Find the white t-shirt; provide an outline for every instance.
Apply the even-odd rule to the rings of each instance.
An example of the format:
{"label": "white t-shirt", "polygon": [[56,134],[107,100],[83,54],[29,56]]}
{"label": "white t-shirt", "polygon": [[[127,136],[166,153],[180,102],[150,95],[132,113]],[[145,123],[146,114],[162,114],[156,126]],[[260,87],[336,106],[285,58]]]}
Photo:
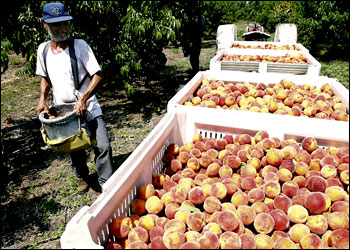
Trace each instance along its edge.
{"label": "white t-shirt", "polygon": [[[77,100],[77,96],[85,92],[89,85],[91,79],[86,78],[79,91],[75,90],[74,82],[68,46],[64,51],[58,54],[54,54],[49,48],[46,58],[47,71],[51,82],[54,100],[54,104],[60,104],[75,103]],[[101,70],[101,69],[89,45],[83,39],[74,39],[74,44],[75,52],[78,63],[78,73],[79,83],[83,79],[87,72],[92,76],[96,73]],[[87,109],[90,114],[86,118],[93,118],[102,115],[102,111],[95,95],[94,95],[88,99],[86,103]],[[36,74],[41,76],[46,77],[45,67],[43,57],[43,51],[48,41],[40,44],[38,48]]]}

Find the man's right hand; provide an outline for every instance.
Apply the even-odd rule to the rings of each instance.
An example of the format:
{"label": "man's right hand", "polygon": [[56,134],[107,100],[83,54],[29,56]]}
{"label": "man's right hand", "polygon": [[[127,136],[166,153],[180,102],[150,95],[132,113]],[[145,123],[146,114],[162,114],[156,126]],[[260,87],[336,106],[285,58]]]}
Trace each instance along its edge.
{"label": "man's right hand", "polygon": [[44,111],[49,114],[49,109],[46,103],[47,102],[39,102],[36,108],[36,113],[38,117],[42,111]]}

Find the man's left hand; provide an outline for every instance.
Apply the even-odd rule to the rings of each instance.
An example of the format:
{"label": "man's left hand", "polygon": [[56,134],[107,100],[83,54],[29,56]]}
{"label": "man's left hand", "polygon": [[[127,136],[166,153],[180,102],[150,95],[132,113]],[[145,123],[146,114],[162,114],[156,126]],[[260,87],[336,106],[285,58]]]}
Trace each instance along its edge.
{"label": "man's left hand", "polygon": [[78,113],[78,116],[83,117],[85,113],[86,109],[87,111],[86,102],[82,101],[80,98],[76,103],[74,107],[75,111],[76,109]]}

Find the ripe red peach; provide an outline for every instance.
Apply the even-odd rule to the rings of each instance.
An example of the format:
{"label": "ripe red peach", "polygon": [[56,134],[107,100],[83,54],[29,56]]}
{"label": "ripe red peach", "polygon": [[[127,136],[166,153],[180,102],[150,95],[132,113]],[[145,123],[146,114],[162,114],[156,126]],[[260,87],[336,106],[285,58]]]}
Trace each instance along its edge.
{"label": "ripe red peach", "polygon": [[155,195],[155,189],[153,185],[151,184],[146,184],[142,185],[138,188],[137,193],[138,197],[141,199],[146,200],[150,197]]}
{"label": "ripe red peach", "polygon": [[227,195],[231,196],[232,195],[236,192],[238,188],[235,181],[231,178],[226,178],[222,180],[221,183],[225,185],[227,191]]}
{"label": "ripe red peach", "polygon": [[304,206],[305,204],[305,195],[301,194],[298,194],[293,197],[292,198],[292,205],[299,205]]}
{"label": "ripe red peach", "polygon": [[146,214],[146,215],[141,216],[139,220],[138,225],[139,226],[144,228],[149,232],[151,228],[155,226],[155,221],[151,215],[150,214]]}
{"label": "ripe red peach", "polygon": [[318,145],[317,140],[313,137],[305,137],[302,141],[302,148],[308,152],[311,153],[316,149]]}
{"label": "ripe red peach", "polygon": [[214,162],[212,162],[207,168],[207,174],[209,177],[213,177],[218,175],[219,174],[220,166],[218,163]]}
{"label": "ripe red peach", "polygon": [[303,249],[323,249],[325,248],[325,244],[317,234],[311,233],[307,235],[305,235],[303,236],[300,241],[300,244]]}
{"label": "ripe red peach", "polygon": [[348,185],[349,185],[349,170],[347,169],[348,170],[343,170],[340,174],[340,179],[343,184]]}
{"label": "ripe red peach", "polygon": [[306,178],[303,176],[295,176],[292,180],[298,185],[299,189],[305,187],[306,183]]}
{"label": "ripe red peach", "polygon": [[310,168],[308,164],[304,162],[297,162],[295,165],[295,173],[300,176],[303,176],[308,172]]}
{"label": "ripe red peach", "polygon": [[311,158],[310,152],[309,154],[306,150],[300,150],[295,157],[295,160],[298,162],[305,162],[306,164],[310,164]]}
{"label": "ripe red peach", "polygon": [[286,169],[290,171],[292,173],[296,172],[295,171],[295,165],[293,161],[288,159],[289,160],[284,159],[279,167],[279,169]]}
{"label": "ripe red peach", "polygon": [[203,207],[206,212],[210,213],[210,214],[215,212],[216,211],[220,211],[221,209],[221,203],[219,199],[213,196],[210,196],[205,199]]}
{"label": "ripe red peach", "polygon": [[289,229],[288,234],[289,236],[294,242],[299,243],[301,239],[304,235],[308,235],[311,232],[309,227],[304,224],[295,224]]}
{"label": "ripe red peach", "polygon": [[248,191],[252,189],[257,187],[256,183],[256,179],[253,177],[246,177],[241,179],[240,186],[242,190],[246,190]]}
{"label": "ripe red peach", "polygon": [[200,244],[201,249],[215,249],[219,248],[220,244],[219,237],[218,239],[217,235],[209,231],[205,231],[199,236],[198,240],[199,246]]}
{"label": "ripe red peach", "polygon": [[235,213],[229,210],[223,210],[225,211],[221,211],[217,216],[217,223],[223,231],[233,231],[238,227],[240,219],[238,217]]}
{"label": "ripe red peach", "polygon": [[349,248],[349,230],[341,229],[336,229],[329,235],[330,246],[340,249],[345,249]]}
{"label": "ripe red peach", "polygon": [[326,156],[326,154],[324,150],[325,149],[323,149],[319,147],[320,148],[316,148],[311,154],[311,158],[313,159],[317,159],[321,160],[322,158]]}
{"label": "ripe red peach", "polygon": [[277,175],[279,179],[279,181],[283,183],[284,182],[289,181],[291,180],[293,176],[292,172],[285,168],[280,168],[277,173]]}
{"label": "ripe red peach", "polygon": [[179,249],[184,242],[185,244],[185,236],[183,232],[179,229],[175,227],[173,227],[166,230],[165,231],[163,237],[163,241],[166,248],[171,249]]}
{"label": "ripe red peach", "polygon": [[293,205],[288,209],[287,214],[288,216],[290,221],[294,223],[305,223],[309,215],[308,210],[305,208],[299,205]]}
{"label": "ripe red peach", "polygon": [[288,210],[293,204],[292,203],[291,197],[290,199],[288,196],[281,194],[277,196],[276,196],[274,200],[273,201],[273,206],[276,210],[277,209],[284,211],[286,214]]}
{"label": "ripe red peach", "polygon": [[131,229],[128,235],[129,244],[135,241],[141,241],[145,243],[147,243],[149,238],[149,234],[148,234],[147,230],[142,227],[135,227]]}
{"label": "ripe red peach", "polygon": [[241,160],[238,156],[234,155],[229,155],[223,159],[223,164],[228,166],[232,168],[232,169],[236,169],[240,167],[241,165]]}
{"label": "ripe red peach", "polygon": [[299,190],[299,187],[297,183],[291,180],[289,180],[285,182],[282,185],[282,193],[283,193],[288,196],[291,197],[295,196],[296,195],[298,190]]}
{"label": "ripe red peach", "polygon": [[274,244],[274,249],[298,249],[300,248],[298,244],[294,243],[289,237],[285,237],[278,239]]}
{"label": "ripe red peach", "polygon": [[221,150],[225,149],[226,145],[228,144],[226,140],[227,139],[221,138],[219,138],[216,142],[215,146],[217,150],[221,151]]}
{"label": "ripe red peach", "polygon": [[175,156],[175,155],[179,154],[179,147],[176,143],[172,143],[168,145],[166,151],[166,153],[168,153]]}
{"label": "ripe red peach", "polygon": [[332,212],[342,212],[348,215],[349,217],[349,203],[344,201],[337,201],[335,202],[334,202],[331,208]]}
{"label": "ripe red peach", "polygon": [[274,230],[271,236],[272,240],[276,243],[276,241],[282,238],[290,238],[288,234],[289,233],[283,232],[285,231]]}
{"label": "ripe red peach", "polygon": [[157,225],[152,228],[151,229],[149,232],[149,238],[151,242],[154,241],[155,238],[160,236],[162,237],[164,233],[164,231],[163,227]]}
{"label": "ripe red peach", "polygon": [[335,167],[331,165],[326,165],[321,168],[321,173],[322,177],[326,178],[324,179],[333,178],[337,176],[337,171],[336,167]]}
{"label": "ripe red peach", "polygon": [[254,219],[254,224],[253,224],[256,231],[261,234],[268,234],[273,231],[274,227],[275,227],[275,223],[273,218],[270,214],[266,213],[258,213]]}
{"label": "ripe red peach", "polygon": [[323,177],[314,175],[307,179],[306,186],[311,192],[324,192],[326,190],[327,186],[327,182]]}
{"label": "ripe red peach", "polygon": [[182,170],[183,168],[181,161],[178,159],[173,159],[171,162],[170,167],[172,171],[176,173],[177,172]]}
{"label": "ripe red peach", "polygon": [[243,234],[242,233],[239,237],[241,241],[241,248],[244,249],[256,249],[256,243],[254,237],[249,235]]}
{"label": "ripe red peach", "polygon": [[242,149],[237,152],[237,156],[240,158],[241,162],[245,162],[246,163],[248,159],[248,157],[247,159],[248,151],[244,149]]}
{"label": "ripe red peach", "polygon": [[263,178],[264,178],[266,174],[272,172],[276,174],[277,176],[278,169],[277,167],[270,165],[266,165],[265,167],[261,169],[260,174]]}
{"label": "ripe red peach", "polygon": [[220,200],[221,200],[226,197],[227,193],[227,189],[225,185],[224,184],[220,182],[217,182],[212,184],[209,192],[210,196],[212,196],[218,198]]}
{"label": "ripe red peach", "polygon": [[123,249],[122,245],[115,241],[111,241],[107,242],[104,246],[104,249]]}
{"label": "ripe red peach", "polygon": [[223,181],[223,179],[232,177],[233,172],[232,168],[227,165],[224,165],[220,167],[219,170],[219,176]]}
{"label": "ripe red peach", "polygon": [[264,179],[263,177],[264,183],[271,181],[274,181],[279,182],[279,179],[276,173],[272,172],[267,172],[269,173],[264,174]]}
{"label": "ripe red peach", "polygon": [[238,207],[236,211],[236,214],[241,221],[242,221],[244,225],[249,225],[253,223],[255,218],[256,214],[255,210],[251,207],[246,205],[242,205]]}
{"label": "ripe red peach", "polygon": [[320,162],[321,166],[322,167],[326,165],[331,165],[335,167],[338,167],[339,163],[339,160],[337,156],[335,155],[326,155],[326,156],[322,158]]}
{"label": "ripe red peach", "polygon": [[266,138],[269,138],[269,135],[267,131],[260,130],[255,134],[254,138],[256,143],[260,142],[261,141]]}
{"label": "ripe red peach", "polygon": [[130,218],[126,216],[120,216],[112,220],[109,226],[110,231],[115,237],[120,238],[125,238],[128,234],[133,226],[132,227],[132,222]]}
{"label": "ripe red peach", "polygon": [[177,210],[180,206],[178,203],[173,203],[175,202],[171,203],[165,206],[165,211],[164,209],[165,214],[168,219],[173,219]]}
{"label": "ripe red peach", "polygon": [[228,231],[221,234],[219,241],[220,241],[220,249],[239,249],[242,247],[242,243],[239,235],[238,234],[233,232]]}
{"label": "ripe red peach", "polygon": [[305,206],[308,210],[310,214],[319,214],[323,212],[326,206],[326,200],[324,196],[321,192],[312,192],[306,195],[304,203],[305,203]]}
{"label": "ripe red peach", "polygon": [[274,198],[278,195],[280,194],[281,190],[280,184],[278,182],[274,181],[270,181],[264,184],[264,191],[266,196],[270,198]]}
{"label": "ripe red peach", "polygon": [[251,189],[248,193],[248,196],[249,202],[253,204],[260,201],[260,202],[264,201],[265,197],[265,194],[263,190],[259,188],[255,188]]}
{"label": "ripe red peach", "polygon": [[290,160],[294,159],[294,158],[297,154],[297,152],[295,148],[289,145],[288,145],[284,147],[283,146],[282,151],[283,159]]}
{"label": "ripe red peach", "polygon": [[145,208],[146,201],[142,199],[136,199],[131,202],[131,209],[132,213],[138,215],[142,215],[146,213],[146,206]]}
{"label": "ripe red peach", "polygon": [[348,215],[342,212],[333,212],[328,215],[328,224],[329,226],[333,231],[337,229],[343,229],[348,230],[349,228],[349,219]]}
{"label": "ripe red peach", "polygon": [[202,232],[209,231],[215,234],[219,237],[221,236],[222,232],[222,230],[219,225],[215,222],[210,222],[206,224],[203,229]]}
{"label": "ripe red peach", "polygon": [[252,204],[251,207],[255,210],[256,214],[262,213],[263,212],[268,213],[270,210],[267,204],[263,202],[259,202],[259,201],[257,202]]}
{"label": "ripe red peach", "polygon": [[254,237],[256,244],[256,248],[259,249],[273,249],[274,245],[274,243],[272,239],[269,235],[260,233],[260,234],[255,235]]}
{"label": "ripe red peach", "polygon": [[187,199],[188,195],[186,188],[178,184],[178,185],[175,186],[171,188],[169,192],[172,200],[176,203],[180,204]]}
{"label": "ripe red peach", "polygon": [[289,219],[285,212],[282,212],[284,211],[277,209],[275,209],[269,212],[269,214],[273,217],[274,221],[274,229],[277,230],[281,231],[286,230],[289,226]]}
{"label": "ripe red peach", "polygon": [[200,249],[200,247],[199,243],[195,242],[186,242],[182,244],[179,249]]}
{"label": "ripe red peach", "polygon": [[185,233],[186,231],[186,226],[181,220],[175,219],[170,219],[164,226],[164,233],[170,229],[170,228],[174,227],[178,229],[182,232]]}
{"label": "ripe red peach", "polygon": [[203,204],[206,198],[204,191],[202,188],[202,187],[197,186],[193,188],[192,188],[188,194],[188,198],[192,203],[196,205]]}
{"label": "ripe red peach", "polygon": [[148,245],[145,243],[141,241],[136,241],[132,242],[125,247],[125,249],[148,249]]}
{"label": "ripe red peach", "polygon": [[188,228],[194,231],[198,231],[202,230],[202,229],[205,225],[206,224],[205,220],[205,216],[200,212],[195,212],[191,214],[187,217],[186,225],[187,223]]}

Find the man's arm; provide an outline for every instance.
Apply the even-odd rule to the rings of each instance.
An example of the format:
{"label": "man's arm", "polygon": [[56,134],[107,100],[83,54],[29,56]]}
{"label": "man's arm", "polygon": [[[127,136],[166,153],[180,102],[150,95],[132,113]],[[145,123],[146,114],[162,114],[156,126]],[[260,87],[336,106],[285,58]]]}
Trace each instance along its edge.
{"label": "man's arm", "polygon": [[98,71],[98,72],[94,74],[92,78],[88,87],[85,92],[81,95],[79,99],[76,103],[74,107],[74,109],[78,111],[78,115],[81,116],[83,116],[87,108],[86,106],[86,102],[89,98],[95,94],[103,79],[103,76],[101,71]]}
{"label": "man's arm", "polygon": [[36,113],[38,117],[43,110],[49,113],[49,109],[46,103],[46,100],[48,96],[50,90],[50,86],[47,81],[46,81],[44,77],[41,77],[40,90],[40,94],[38,103],[36,109]]}

